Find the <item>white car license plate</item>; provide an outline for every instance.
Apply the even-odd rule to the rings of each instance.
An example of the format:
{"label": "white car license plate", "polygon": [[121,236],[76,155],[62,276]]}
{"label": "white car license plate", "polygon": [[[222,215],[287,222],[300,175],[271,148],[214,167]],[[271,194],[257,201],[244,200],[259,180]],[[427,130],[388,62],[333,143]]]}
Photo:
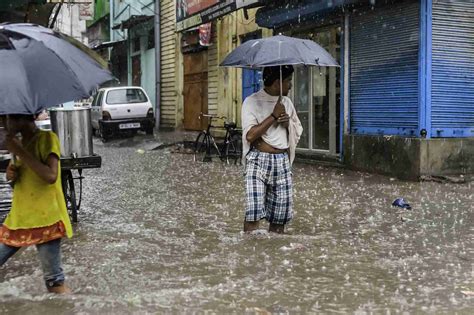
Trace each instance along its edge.
{"label": "white car license plate", "polygon": [[126,123],[124,124],[119,124],[119,128],[121,129],[125,129],[140,128],[140,123]]}

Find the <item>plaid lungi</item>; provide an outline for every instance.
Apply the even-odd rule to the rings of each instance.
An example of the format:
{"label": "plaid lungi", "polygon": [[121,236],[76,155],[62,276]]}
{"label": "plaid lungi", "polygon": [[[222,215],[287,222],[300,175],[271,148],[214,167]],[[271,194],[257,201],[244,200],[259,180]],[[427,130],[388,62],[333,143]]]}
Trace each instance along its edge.
{"label": "plaid lungi", "polygon": [[245,221],[251,222],[260,220],[264,218],[271,223],[276,224],[286,224],[292,219],[293,215],[292,204],[293,206],[292,189],[292,177],[290,167],[289,158],[287,153],[273,154],[261,152],[253,148],[247,155],[245,175],[246,189],[246,206]]}

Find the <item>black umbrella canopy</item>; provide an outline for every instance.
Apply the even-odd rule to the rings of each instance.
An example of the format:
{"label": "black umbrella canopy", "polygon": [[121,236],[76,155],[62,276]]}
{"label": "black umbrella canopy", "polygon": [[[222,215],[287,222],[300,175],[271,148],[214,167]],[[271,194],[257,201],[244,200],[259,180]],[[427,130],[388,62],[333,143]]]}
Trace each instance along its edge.
{"label": "black umbrella canopy", "polygon": [[[239,46],[226,56],[220,66],[229,67],[247,68],[254,69],[265,67],[291,65],[321,66],[328,67],[339,67],[338,63],[327,51],[314,41],[280,35],[257,39],[248,41]],[[282,92],[282,75],[280,66],[280,96]]]}
{"label": "black umbrella canopy", "polygon": [[299,65],[322,66],[326,67],[339,66],[336,60],[327,51],[314,41],[280,35],[263,38],[248,41],[239,46],[228,55],[220,65],[227,67],[256,68],[286,65]]}
{"label": "black umbrella canopy", "polygon": [[0,24],[0,114],[35,114],[46,108],[77,99],[89,97],[97,88],[101,84],[114,78],[105,67],[106,63],[94,52],[79,42],[67,36],[37,25],[20,23],[22,24]]}

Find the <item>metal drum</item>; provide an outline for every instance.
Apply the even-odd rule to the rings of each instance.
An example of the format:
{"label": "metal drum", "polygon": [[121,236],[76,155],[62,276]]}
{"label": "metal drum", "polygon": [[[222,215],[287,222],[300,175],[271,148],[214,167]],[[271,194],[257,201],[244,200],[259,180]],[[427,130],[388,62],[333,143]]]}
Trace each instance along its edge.
{"label": "metal drum", "polygon": [[84,157],[93,155],[92,131],[90,115],[91,115],[90,108],[54,108],[49,110],[52,129],[59,137],[61,148],[61,157]]}

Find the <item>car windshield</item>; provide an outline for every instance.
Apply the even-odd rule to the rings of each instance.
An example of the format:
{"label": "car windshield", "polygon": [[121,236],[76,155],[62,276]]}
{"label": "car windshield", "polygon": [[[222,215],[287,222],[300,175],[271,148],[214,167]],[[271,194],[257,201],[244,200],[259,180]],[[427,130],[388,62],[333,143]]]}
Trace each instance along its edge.
{"label": "car windshield", "polygon": [[112,90],[108,92],[106,102],[108,104],[117,104],[138,103],[142,103],[147,101],[147,98],[143,91],[139,89],[120,89],[116,90]]}

